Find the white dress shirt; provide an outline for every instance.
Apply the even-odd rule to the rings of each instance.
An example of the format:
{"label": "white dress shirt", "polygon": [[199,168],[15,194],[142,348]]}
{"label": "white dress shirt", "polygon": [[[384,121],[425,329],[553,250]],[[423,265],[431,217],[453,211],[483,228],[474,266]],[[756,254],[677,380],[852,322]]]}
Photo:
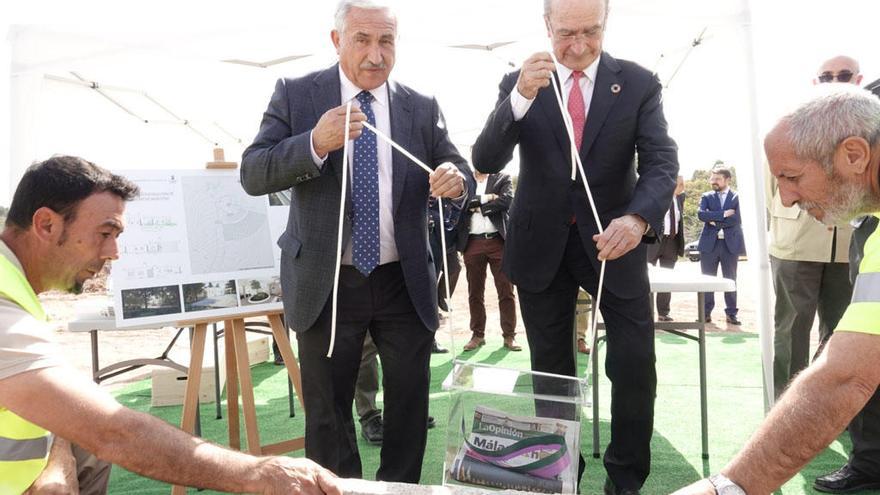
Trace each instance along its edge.
{"label": "white dress shirt", "polygon": [[[483,215],[479,209],[477,209],[472,214],[469,234],[485,234],[498,232],[497,230],[489,218]],[[487,203],[489,199],[485,192],[487,187],[488,177],[481,181],[477,179],[476,193],[479,198],[480,196],[481,204]]]}
{"label": "white dress shirt", "polygon": [[[583,71],[586,77],[580,78],[579,84],[584,100],[584,109],[587,120],[590,119],[588,115],[593,93],[600,57],[597,57],[595,61]],[[513,112],[514,120],[518,121],[524,118],[535,99],[528,99],[521,95],[516,86],[510,95],[510,99]],[[563,103],[567,109],[567,102],[573,81],[572,75],[573,70],[561,64],[557,66],[557,74],[560,81],[563,81],[562,93]]]}
{"label": "white dress shirt", "polygon": [[678,205],[678,201],[674,197],[673,202],[673,206],[668,210],[666,215],[664,219],[664,236],[672,236],[673,228],[678,226],[678,221],[681,217]]}
{"label": "white dress shirt", "polygon": [[[391,145],[385,141],[377,137],[377,150],[379,181],[379,201],[380,265],[400,260],[394,236],[394,225],[392,211],[392,186],[393,182],[392,153]],[[375,118],[375,127],[387,136],[391,136],[390,120],[389,91],[387,82],[382,85],[370,91],[374,99],[371,105]],[[341,100],[343,105],[350,101],[354,102],[353,106],[359,106],[356,97],[362,90],[349,80],[340,67],[339,72],[341,92]],[[352,242],[350,238],[343,251],[342,264],[347,265],[352,265]],[[316,165],[321,168],[327,157],[318,157],[311,141],[311,149],[312,157]],[[354,148],[350,148],[349,158],[349,177],[353,177],[352,172]],[[356,142],[351,142],[352,146],[356,146]]]}
{"label": "white dress shirt", "polygon": [[[724,212],[724,206],[727,196],[729,192],[729,187],[717,193],[719,197],[722,210]],[[724,239],[725,237],[723,228],[719,228],[717,239]]]}

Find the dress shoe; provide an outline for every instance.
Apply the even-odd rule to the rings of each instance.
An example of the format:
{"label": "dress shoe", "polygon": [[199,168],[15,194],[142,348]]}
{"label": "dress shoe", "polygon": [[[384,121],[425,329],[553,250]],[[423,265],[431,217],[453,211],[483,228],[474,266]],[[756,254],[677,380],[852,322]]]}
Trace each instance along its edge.
{"label": "dress shoe", "polygon": [[658,321],[663,322],[669,322],[673,321],[673,318],[667,315],[658,315]]}
{"label": "dress shoe", "polygon": [[729,324],[738,326],[742,324],[741,321],[736,318],[736,316],[732,316],[728,315],[726,318],[726,322]]}
{"label": "dress shoe", "polygon": [[[704,318],[704,322],[707,323],[711,323],[712,321],[711,316],[708,316],[708,315]],[[700,322],[700,320],[698,319],[695,321]]]}
{"label": "dress shoe", "polygon": [[605,495],[640,495],[640,491],[638,489],[628,488],[620,488],[615,485],[608,477],[606,480],[603,489]]}
{"label": "dress shoe", "polygon": [[876,489],[880,488],[880,479],[869,477],[858,472],[847,463],[839,469],[833,472],[817,478],[814,482],[814,488],[819,491],[830,493],[849,493],[863,490]]}
{"label": "dress shoe", "polygon": [[427,423],[427,429],[431,429],[435,428],[436,424],[435,419],[433,416],[428,416]]}
{"label": "dress shoe", "polygon": [[276,355],[272,363],[277,366],[282,366],[284,365],[284,361],[282,356],[280,355]]}
{"label": "dress shoe", "polygon": [[479,337],[473,336],[468,343],[466,343],[463,349],[465,351],[472,351],[485,344],[485,339]]}
{"label": "dress shoe", "polygon": [[369,444],[376,445],[381,445],[383,441],[383,421],[381,415],[377,414],[365,422],[361,426],[361,432],[362,436]]}
{"label": "dress shoe", "polygon": [[434,354],[440,354],[447,353],[450,351],[446,348],[445,348],[438,344],[438,343],[435,338],[435,340],[433,341],[431,353]]}
{"label": "dress shoe", "polygon": [[579,353],[586,354],[590,354],[590,349],[587,345],[584,339],[578,339],[577,342],[577,349]]}
{"label": "dress shoe", "polygon": [[522,347],[517,343],[513,337],[504,338],[503,346],[511,351],[521,351]]}

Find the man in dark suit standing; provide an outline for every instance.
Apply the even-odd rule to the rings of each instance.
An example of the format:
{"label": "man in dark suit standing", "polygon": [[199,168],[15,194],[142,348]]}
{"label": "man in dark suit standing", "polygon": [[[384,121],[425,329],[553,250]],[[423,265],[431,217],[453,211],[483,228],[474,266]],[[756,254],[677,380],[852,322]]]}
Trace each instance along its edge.
{"label": "man in dark suit standing", "polygon": [[[662,235],[658,235],[658,243],[648,244],[647,255],[648,262],[654,265],[659,264],[662,268],[673,269],[679,257],[683,255],[685,242],[683,216],[685,195],[684,190],[684,180],[682,176],[678,176],[674,197],[664,218]],[[669,316],[670,310],[671,293],[656,294],[656,307],[659,321],[668,322],[674,319]]]}
{"label": "man in dark suit standing", "polygon": [[[720,264],[723,277],[736,281],[738,258],[745,253],[738,194],[728,187],[732,176],[729,168],[718,166],[712,169],[710,183],[713,190],[702,195],[697,217],[705,223],[699,239],[698,245],[702,273],[716,276]],[[737,291],[725,292],[725,311],[727,324],[742,325],[737,318]],[[705,308],[706,322],[711,322],[711,312],[714,307],[714,293],[708,293],[705,297]]]}
{"label": "man in dark suit standing", "polygon": [[[473,149],[473,166],[482,172],[495,173],[511,160],[514,147],[519,146],[520,170],[517,192],[510,210],[510,225],[505,242],[503,268],[517,288],[534,370],[570,376],[575,375],[574,316],[578,285],[596,296],[601,260],[608,260],[600,310],[607,326],[606,371],[612,383],[611,440],[605,454],[606,493],[637,493],[649,474],[654,399],[656,390],[654,339],[644,241],[662,230],[662,220],[672,198],[678,169],[676,144],[669,136],[661,104],[661,84],[649,71],[629,61],[619,60],[601,50],[608,12],[606,0],[545,0],[545,25],[559,64],[558,68],[548,52],[536,53],[527,59],[520,70],[503,77],[498,101]],[[600,236],[580,178],[572,182],[571,145],[553,89],[549,87],[552,77],[558,77],[573,124],[574,137],[605,231]],[[564,394],[562,390],[543,390],[548,385],[538,379],[535,391]]]}
{"label": "man in dark suit standing", "polygon": [[470,192],[468,205],[462,216],[462,227],[457,246],[463,254],[468,283],[468,296],[472,337],[464,347],[464,351],[472,351],[485,344],[486,311],[484,299],[487,264],[491,268],[499,303],[500,321],[504,347],[512,351],[521,351],[521,346],[515,342],[516,312],[513,286],[502,270],[502,256],[508,220],[508,210],[513,197],[511,177],[504,173],[490,174],[475,172],[476,185],[474,190]]}
{"label": "man in dark suit standing", "polygon": [[[452,199],[461,209],[470,170],[449,139],[437,101],[388,78],[395,62],[396,18],[388,8],[366,0],[340,1],[331,37],[339,56],[339,64],[297,79],[279,79],[255,141],[243,154],[241,176],[243,188],[255,195],[291,188],[291,205],[286,232],[277,240],[282,250],[281,273],[286,321],[297,333],[306,418],[305,454],[343,477],[360,477],[362,473],[352,415],[352,400],[366,332],[370,333],[378,349],[384,373],[384,435],[377,480],[419,482],[426,440],[430,351],[438,321],[435,271],[428,254],[427,207],[429,195]],[[343,166],[351,169],[350,197],[346,198],[335,342],[331,349],[332,292],[335,275]],[[435,170],[430,176],[363,126],[367,121]],[[344,140],[353,139],[349,163],[342,162]],[[345,131],[346,102],[353,102],[350,128]]]}

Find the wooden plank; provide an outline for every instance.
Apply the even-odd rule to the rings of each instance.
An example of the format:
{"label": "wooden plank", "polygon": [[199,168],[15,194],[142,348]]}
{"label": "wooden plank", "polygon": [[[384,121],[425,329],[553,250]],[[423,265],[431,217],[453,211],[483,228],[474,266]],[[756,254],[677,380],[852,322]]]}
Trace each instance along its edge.
{"label": "wooden plank", "polygon": [[[208,323],[201,323],[196,325],[193,332],[190,365],[188,371],[186,389],[181,422],[181,429],[193,435],[195,427],[196,415],[198,409],[198,398],[207,329]],[[172,495],[182,495],[186,493],[186,487],[174,486],[172,489]]]}
{"label": "wooden plank", "polygon": [[301,377],[297,359],[293,353],[287,330],[279,314],[269,314],[268,319],[272,329],[273,335],[284,360],[284,363],[297,395],[298,400],[304,411],[302,388]]}
{"label": "wooden plank", "polygon": [[229,447],[240,451],[241,449],[239,414],[239,403],[238,372],[233,338],[234,330],[233,320],[224,320],[224,333],[226,368],[227,412]]}
{"label": "wooden plank", "polygon": [[233,319],[233,336],[240,388],[248,448],[248,452],[255,455],[261,454],[258,426],[256,415],[254,395],[245,331],[244,319]]}
{"label": "wooden plank", "polygon": [[305,441],[304,437],[296,438],[276,443],[262,446],[262,451],[263,455],[279,455],[299,450],[304,449],[305,445]]}

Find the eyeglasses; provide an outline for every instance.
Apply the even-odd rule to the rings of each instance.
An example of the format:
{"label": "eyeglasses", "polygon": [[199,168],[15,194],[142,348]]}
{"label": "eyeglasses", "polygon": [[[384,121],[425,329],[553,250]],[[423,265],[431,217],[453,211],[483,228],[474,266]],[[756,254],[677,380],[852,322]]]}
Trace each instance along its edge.
{"label": "eyeglasses", "polygon": [[834,81],[835,79],[839,82],[844,83],[848,83],[852,79],[855,74],[848,70],[843,70],[835,74],[829,71],[824,72],[818,76],[819,82],[824,83],[828,83]]}
{"label": "eyeglasses", "polygon": [[598,25],[584,31],[579,32],[563,29],[555,29],[550,25],[550,29],[551,33],[556,40],[567,43],[571,43],[578,39],[591,40],[599,38],[603,34],[604,26]]}

